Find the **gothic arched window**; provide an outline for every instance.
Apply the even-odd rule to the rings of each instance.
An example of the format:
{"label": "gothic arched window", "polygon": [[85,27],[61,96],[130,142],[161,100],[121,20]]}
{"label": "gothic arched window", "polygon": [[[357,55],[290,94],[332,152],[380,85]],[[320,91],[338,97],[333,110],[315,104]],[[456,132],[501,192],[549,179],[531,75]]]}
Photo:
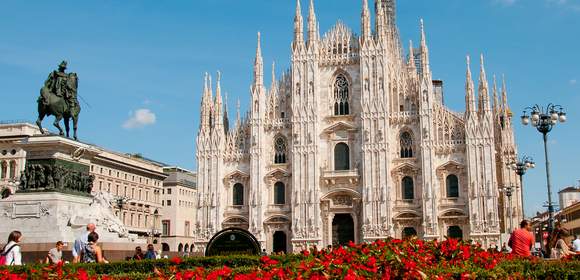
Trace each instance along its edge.
{"label": "gothic arched window", "polygon": [[347,144],[343,143],[340,143],[335,146],[334,153],[334,164],[335,170],[350,170],[350,161],[349,148]]}
{"label": "gothic arched window", "polygon": [[285,138],[281,136],[280,136],[275,139],[275,144],[274,142],[275,148],[275,154],[274,163],[277,164],[281,164],[286,163],[287,147]]}
{"label": "gothic arched window", "polygon": [[453,175],[448,175],[446,179],[446,183],[447,197],[450,198],[455,198],[459,197],[459,185],[458,178],[457,176],[452,174]]}
{"label": "gothic arched window", "polygon": [[233,187],[233,194],[232,201],[234,206],[240,206],[244,205],[244,186],[240,183],[236,183]]}
{"label": "gothic arched window", "polygon": [[349,86],[348,81],[344,75],[341,74],[336,77],[334,84],[334,115],[350,115],[349,100]]}
{"label": "gothic arched window", "polygon": [[413,139],[410,133],[405,131],[400,136],[400,157],[403,158],[412,158],[413,156]]}
{"label": "gothic arched window", "polygon": [[8,168],[7,163],[6,161],[2,161],[1,164],[0,179],[6,179],[7,177],[7,172]]}
{"label": "gothic arched window", "polygon": [[284,183],[280,182],[276,182],[274,186],[274,204],[284,204],[286,203],[285,198],[285,187]]}
{"label": "gothic arched window", "polygon": [[407,200],[408,199],[414,199],[414,183],[412,178],[408,176],[407,176],[402,179],[402,191],[403,199]]}
{"label": "gothic arched window", "polygon": [[16,177],[16,163],[15,161],[11,161],[9,167],[9,178],[15,179]]}

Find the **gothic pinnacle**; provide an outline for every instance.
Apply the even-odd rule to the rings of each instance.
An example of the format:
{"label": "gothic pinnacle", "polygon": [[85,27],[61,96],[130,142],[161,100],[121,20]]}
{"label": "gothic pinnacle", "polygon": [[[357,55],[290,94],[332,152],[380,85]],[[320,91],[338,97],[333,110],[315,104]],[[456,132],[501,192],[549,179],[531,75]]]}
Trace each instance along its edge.
{"label": "gothic pinnacle", "polygon": [[499,103],[497,87],[496,76],[494,73],[493,78],[493,94],[494,106],[494,110],[495,112],[499,112],[501,106]]}
{"label": "gothic pinnacle", "polygon": [[481,54],[480,59],[480,67],[481,67],[480,71],[479,86],[478,90],[479,98],[479,106],[481,111],[487,111],[491,109],[489,97],[489,88],[486,73],[485,71],[484,58],[483,54]]}
{"label": "gothic pinnacle", "polygon": [[367,43],[366,42],[370,40],[371,34],[371,23],[370,14],[368,6],[368,0],[363,0],[363,4],[361,17],[362,25],[361,23],[362,29],[362,34],[363,42]]}
{"label": "gothic pinnacle", "polygon": [[300,0],[297,0],[295,17],[294,20],[294,48],[295,50],[298,46],[302,46],[304,44],[303,25],[303,19],[302,15],[301,8]]}
{"label": "gothic pinnacle", "polygon": [[318,40],[317,21],[315,13],[314,2],[314,0],[310,0],[309,14],[308,17],[308,36],[309,46],[313,46],[311,45]]}
{"label": "gothic pinnacle", "polygon": [[470,68],[470,58],[469,54],[466,58],[467,65],[466,78],[466,111],[468,114],[475,111],[476,105],[475,106],[474,86],[472,78],[472,76]]}
{"label": "gothic pinnacle", "polygon": [[257,34],[257,42],[256,55],[254,67],[254,87],[263,86],[263,61],[261,51],[261,35],[259,31]]}

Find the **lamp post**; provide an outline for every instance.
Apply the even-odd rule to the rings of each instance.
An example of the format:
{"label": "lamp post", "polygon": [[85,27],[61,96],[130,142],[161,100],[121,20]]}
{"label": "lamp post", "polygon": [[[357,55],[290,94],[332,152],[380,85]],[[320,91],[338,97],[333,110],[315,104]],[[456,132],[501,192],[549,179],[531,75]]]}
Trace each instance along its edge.
{"label": "lamp post", "polygon": [[515,173],[519,176],[520,184],[521,205],[522,217],[525,218],[524,198],[523,191],[524,190],[523,185],[523,177],[529,168],[530,169],[535,168],[535,164],[532,158],[528,156],[524,155],[519,159],[514,160],[513,162],[507,163],[508,168],[515,171]]}
{"label": "lamp post", "polygon": [[511,232],[512,228],[513,228],[512,223],[513,214],[512,213],[512,203],[511,199],[514,189],[514,187],[512,186],[507,186],[501,189],[504,192],[508,199],[508,209],[507,213],[509,220],[509,224],[508,233]]}
{"label": "lamp post", "polygon": [[548,155],[548,134],[558,122],[562,123],[566,123],[566,114],[563,110],[563,107],[559,105],[550,104],[545,108],[536,104],[532,107],[525,108],[522,117],[521,115],[522,124],[526,125],[530,124],[538,130],[543,136],[546,165],[546,175],[548,195],[548,212],[549,216],[548,223],[548,231],[551,231],[554,227],[554,207],[551,196],[552,195],[551,188],[550,167],[550,163]]}
{"label": "lamp post", "polygon": [[153,213],[153,221],[151,229],[151,245],[153,242],[153,240],[156,234],[157,229],[156,224],[157,226],[157,220],[160,215],[158,209],[155,209]]}

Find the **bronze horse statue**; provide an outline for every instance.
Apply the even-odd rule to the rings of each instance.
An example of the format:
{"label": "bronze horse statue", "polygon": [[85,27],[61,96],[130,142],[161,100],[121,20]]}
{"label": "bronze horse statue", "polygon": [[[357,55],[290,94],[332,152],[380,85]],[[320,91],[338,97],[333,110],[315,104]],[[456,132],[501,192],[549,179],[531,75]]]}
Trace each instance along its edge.
{"label": "bronze horse statue", "polygon": [[55,117],[54,125],[59,131],[59,135],[64,136],[63,130],[59,124],[63,118],[66,131],[66,137],[69,137],[69,122],[72,117],[73,123],[73,138],[77,141],[77,127],[79,114],[81,109],[77,99],[78,79],[76,73],[68,73],[64,86],[69,95],[68,101],[65,96],[60,96],[54,93],[52,89],[48,88],[46,85],[41,88],[40,92],[40,96],[37,101],[38,105],[38,118],[36,123],[43,134],[42,121],[45,116],[49,116],[51,115]]}

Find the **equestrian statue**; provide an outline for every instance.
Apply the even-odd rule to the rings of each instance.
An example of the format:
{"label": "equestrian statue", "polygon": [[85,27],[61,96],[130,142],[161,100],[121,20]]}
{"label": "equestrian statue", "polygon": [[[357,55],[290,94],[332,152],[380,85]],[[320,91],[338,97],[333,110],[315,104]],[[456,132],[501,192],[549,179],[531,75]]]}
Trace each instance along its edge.
{"label": "equestrian statue", "polygon": [[54,125],[59,131],[59,135],[63,136],[64,132],[60,125],[60,121],[64,119],[64,123],[66,131],[66,137],[69,137],[69,122],[72,117],[73,123],[73,138],[77,141],[77,127],[79,114],[81,110],[77,97],[78,78],[76,73],[65,73],[67,66],[67,61],[62,61],[58,67],[58,70],[51,72],[40,91],[40,96],[37,101],[38,105],[38,118],[36,123],[43,134],[42,121],[45,116],[53,115],[55,118]]}

